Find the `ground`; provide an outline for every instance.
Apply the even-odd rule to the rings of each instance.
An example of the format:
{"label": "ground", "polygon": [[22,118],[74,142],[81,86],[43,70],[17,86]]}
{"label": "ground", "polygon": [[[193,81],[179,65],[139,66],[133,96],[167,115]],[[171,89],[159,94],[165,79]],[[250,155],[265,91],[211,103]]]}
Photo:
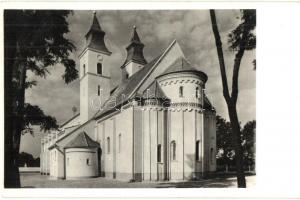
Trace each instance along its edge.
{"label": "ground", "polygon": [[[39,173],[21,173],[21,186],[24,188],[193,188],[197,187],[208,188],[219,188],[236,187],[236,177],[230,176],[219,178],[215,178],[198,181],[172,182],[161,181],[149,182],[135,182],[131,183],[123,181],[115,180],[108,179],[99,177],[100,178],[95,178],[80,180],[52,180],[47,176],[40,175]],[[255,184],[256,175],[246,176],[247,183],[247,187],[253,187]]]}

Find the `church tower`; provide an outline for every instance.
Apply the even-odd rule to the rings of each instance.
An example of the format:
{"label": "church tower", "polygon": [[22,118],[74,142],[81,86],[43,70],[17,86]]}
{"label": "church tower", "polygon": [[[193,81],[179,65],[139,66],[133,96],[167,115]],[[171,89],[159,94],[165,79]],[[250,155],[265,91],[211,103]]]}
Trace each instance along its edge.
{"label": "church tower", "polygon": [[105,32],[102,30],[100,25],[96,16],[96,12],[94,12],[92,24],[89,30],[85,36],[85,46],[83,52],[79,55],[80,63],[80,120],[82,124],[89,120],[100,108],[103,104],[109,97],[110,93],[110,70],[107,62],[111,53],[107,48],[104,41]]}
{"label": "church tower", "polygon": [[129,44],[126,49],[127,51],[127,57],[124,63],[121,67],[122,71],[122,79],[126,79],[130,77],[142,68],[147,62],[144,57],[143,52],[144,44],[142,43],[136,30],[136,26],[133,27],[133,32],[132,37]]}

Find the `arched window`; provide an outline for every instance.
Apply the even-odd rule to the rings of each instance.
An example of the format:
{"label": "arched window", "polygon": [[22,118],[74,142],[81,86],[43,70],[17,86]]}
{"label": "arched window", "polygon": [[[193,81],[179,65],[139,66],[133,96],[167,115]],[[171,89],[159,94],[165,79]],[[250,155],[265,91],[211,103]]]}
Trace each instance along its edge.
{"label": "arched window", "polygon": [[107,154],[111,153],[110,152],[110,137],[107,137]]}
{"label": "arched window", "polygon": [[161,162],[161,144],[158,144],[157,147],[157,162]]}
{"label": "arched window", "polygon": [[86,67],[84,63],[83,68],[83,76],[84,76],[86,72]]}
{"label": "arched window", "polygon": [[183,97],[183,86],[180,86],[179,89],[179,97]]}
{"label": "arched window", "polygon": [[86,160],[86,164],[89,165],[90,165],[90,161],[88,157]]}
{"label": "arched window", "polygon": [[200,142],[198,139],[196,142],[196,161],[200,161]]}
{"label": "arched window", "polygon": [[199,87],[196,87],[196,98],[200,98],[200,92]]}
{"label": "arched window", "polygon": [[214,151],[212,147],[210,150],[211,159],[211,163],[215,162],[214,161]]}
{"label": "arched window", "polygon": [[176,160],[176,143],[177,142],[173,141],[171,143],[171,160]]}
{"label": "arched window", "polygon": [[121,151],[121,134],[119,134],[118,139],[118,148],[120,154]]}
{"label": "arched window", "polygon": [[102,63],[97,63],[97,74],[103,75],[102,74]]}
{"label": "arched window", "polygon": [[126,74],[126,79],[130,78],[129,77],[129,74],[127,72]]}
{"label": "arched window", "polygon": [[98,86],[98,96],[100,96],[101,92],[101,88],[99,84]]}

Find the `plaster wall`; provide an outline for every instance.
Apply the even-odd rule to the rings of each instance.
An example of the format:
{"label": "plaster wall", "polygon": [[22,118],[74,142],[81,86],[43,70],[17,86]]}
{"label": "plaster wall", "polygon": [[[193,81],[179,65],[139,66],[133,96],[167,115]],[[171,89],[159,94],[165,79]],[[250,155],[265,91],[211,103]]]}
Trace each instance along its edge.
{"label": "plaster wall", "polygon": [[141,69],[142,69],[143,65],[138,63],[132,62],[133,61],[129,62],[125,67],[125,70],[128,75],[128,77],[130,77]]}
{"label": "plaster wall", "polygon": [[[98,134],[98,140],[101,140],[102,158],[101,157],[103,166],[101,168],[105,177],[112,178],[129,180],[133,178],[133,108],[129,107],[121,112],[103,121],[99,121],[97,125]],[[110,152],[108,152],[108,136],[110,139]]]}
{"label": "plaster wall", "polygon": [[[159,83],[160,86],[166,96],[170,99],[172,103],[180,103],[185,102],[201,104],[202,100],[202,95],[203,83],[199,77],[193,74],[171,74],[165,76],[158,79]],[[183,94],[181,97],[179,90],[181,86],[183,89]],[[196,97],[196,91],[197,87],[199,92],[198,95],[200,96]]]}
{"label": "plaster wall", "polygon": [[66,168],[66,179],[74,179],[81,178],[94,177],[98,176],[98,166],[97,153],[97,149],[95,148],[69,148],[65,150]]}

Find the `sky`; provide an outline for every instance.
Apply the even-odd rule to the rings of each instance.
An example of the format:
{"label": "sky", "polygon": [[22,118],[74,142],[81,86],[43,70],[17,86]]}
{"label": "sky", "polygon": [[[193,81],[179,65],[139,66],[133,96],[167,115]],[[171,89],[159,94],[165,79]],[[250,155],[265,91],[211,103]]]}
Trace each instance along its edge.
{"label": "sky", "polygon": [[[206,93],[212,103],[215,107],[218,115],[228,119],[227,107],[222,92],[222,86],[218,58],[208,10],[162,10],[158,11],[150,10],[119,11],[97,11],[97,16],[100,23],[101,27],[105,32],[105,42],[108,48],[112,52],[108,66],[111,72],[111,84],[112,88],[120,83],[121,75],[121,71],[120,67],[123,63],[126,57],[126,47],[129,42],[135,24],[141,40],[144,44],[144,56],[148,62],[160,54],[175,38],[181,47],[187,59],[195,68],[204,72],[208,75],[208,80],[206,84]],[[25,101],[41,107],[46,114],[54,116],[60,124],[67,120],[73,116],[72,107],[75,106],[79,109],[79,81],[78,79],[69,84],[65,84],[62,78],[64,71],[64,67],[59,64],[48,68],[50,73],[45,79],[36,76],[29,71],[27,75],[28,80],[37,80],[37,86],[26,90]],[[237,105],[237,110],[239,119],[242,125],[251,120],[256,119],[256,71],[254,71],[252,62],[255,57],[255,50],[245,52],[241,64],[239,78],[239,93]],[[216,16],[222,41],[229,87],[231,88],[232,71],[235,52],[228,50],[228,45],[227,40],[229,32],[235,28],[240,22],[240,10],[216,10]],[[79,70],[79,63],[78,56],[84,48],[84,36],[90,28],[92,21],[93,11],[75,11],[66,19],[68,20],[70,32],[65,36],[75,44],[76,49],[71,56],[76,62],[77,69]],[[22,135],[20,151],[30,152],[34,157],[38,157],[40,152],[40,140],[43,135],[36,126],[34,137],[29,134]]]}

